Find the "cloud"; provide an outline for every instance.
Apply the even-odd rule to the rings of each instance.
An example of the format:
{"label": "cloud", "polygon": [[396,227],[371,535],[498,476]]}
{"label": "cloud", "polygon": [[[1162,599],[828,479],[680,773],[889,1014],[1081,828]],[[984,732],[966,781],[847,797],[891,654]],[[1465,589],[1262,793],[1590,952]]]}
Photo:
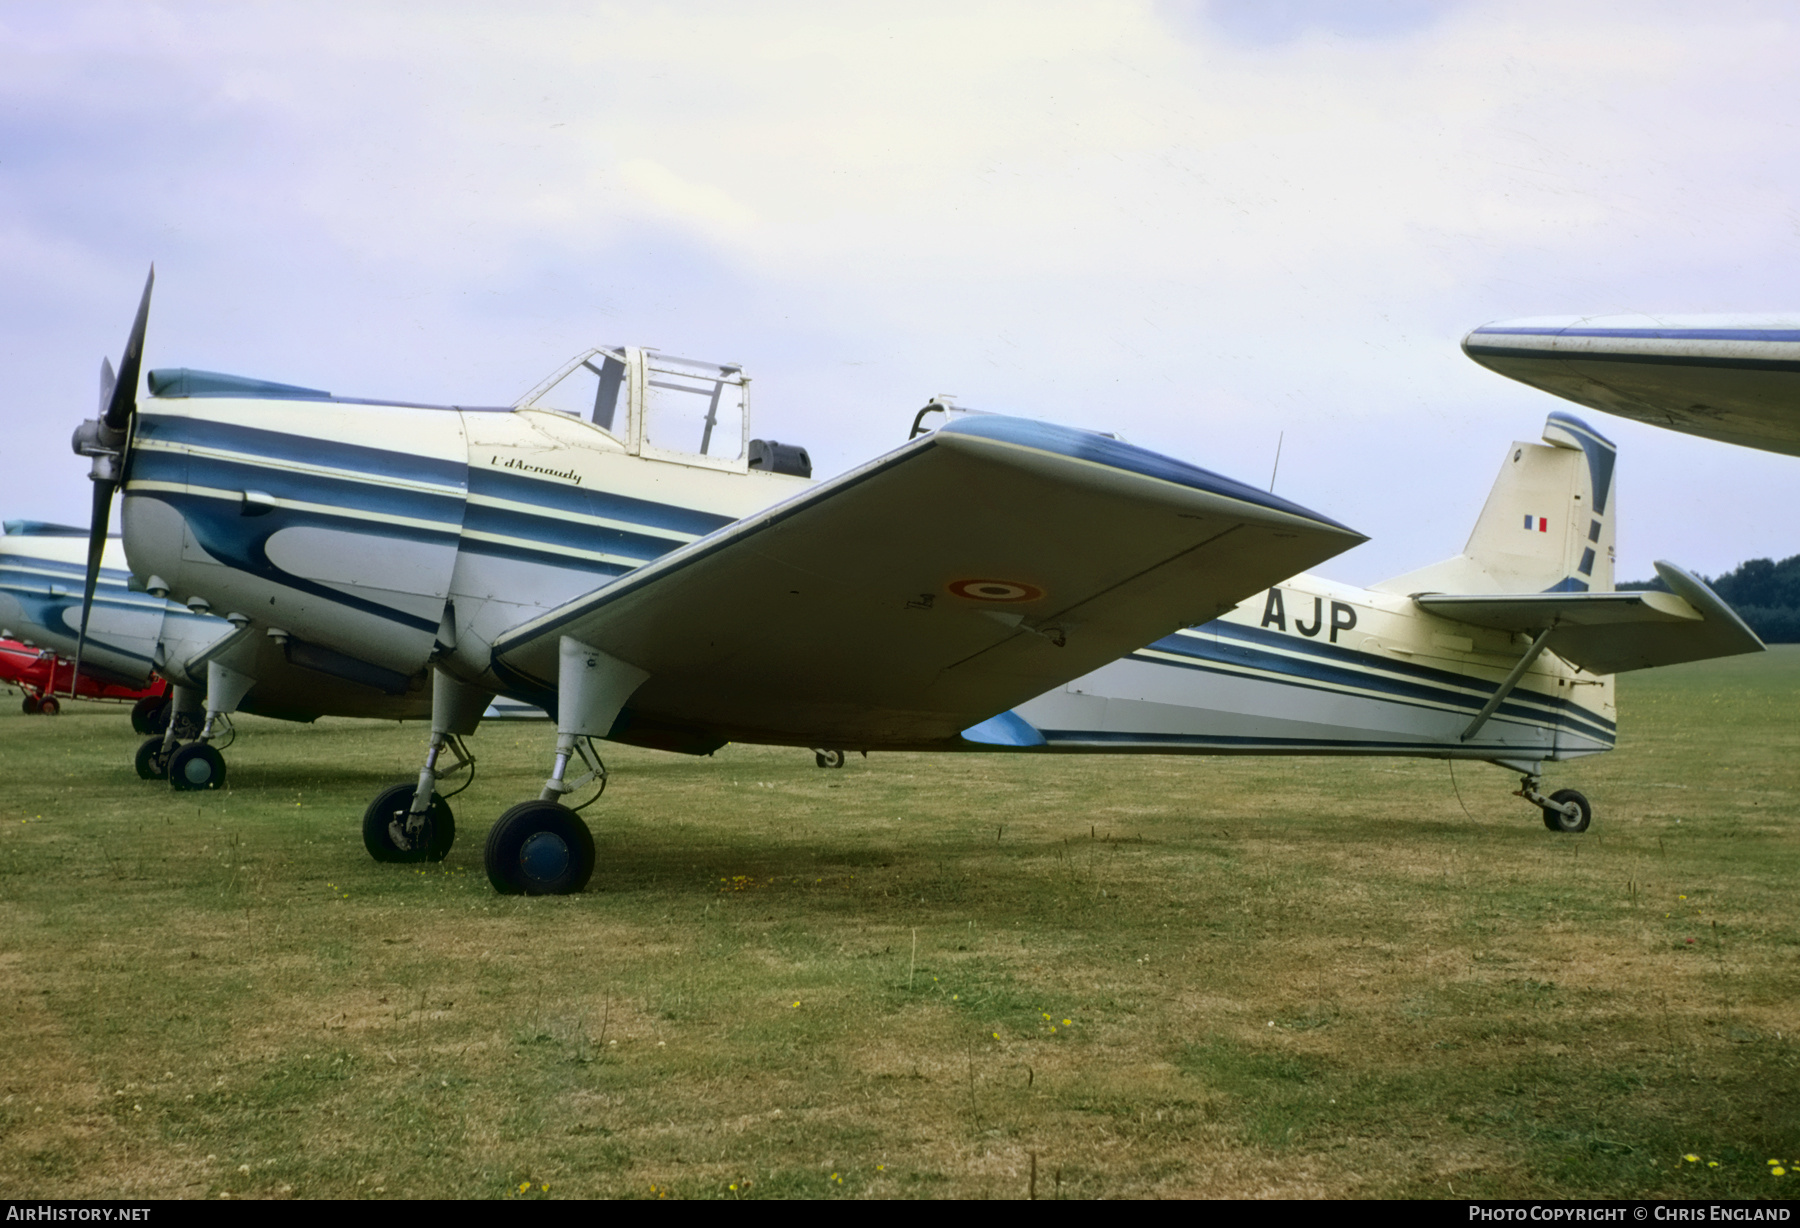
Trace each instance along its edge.
{"label": "cloud", "polygon": [[1461,5],[1459,0],[1384,0],[1380,4],[1360,0],[1167,0],[1162,9],[1178,24],[1196,25],[1202,23],[1229,41],[1254,47],[1287,46],[1311,33],[1347,38],[1369,39],[1411,35],[1425,29]]}
{"label": "cloud", "polygon": [[[1791,308],[1796,235],[1795,29],[1779,9],[1630,6],[999,4],[432,7],[269,5],[239,8],[105,4],[8,9],[0,36],[0,348],[10,379],[0,418],[21,450],[54,457],[90,401],[97,358],[118,346],[146,263],[160,264],[151,358],[360,393],[502,404],[586,345],[626,341],[747,363],[768,433],[805,443],[824,469],[842,468],[898,441],[918,404],[944,390],[975,403],[1120,429],[1130,438],[1255,481],[1284,431],[1281,491],[1377,535],[1345,565],[1366,581],[1456,549],[1508,438],[1532,437],[1553,402],[1475,369],[1455,348],[1464,330],[1494,318],[1540,313]],[[1665,552],[1704,570],[1798,549],[1776,495],[1744,481],[1717,510],[1630,504],[1634,474],[1668,490],[1694,440],[1626,438],[1626,572]],[[7,514],[79,519],[87,502],[78,460],[24,473]]]}

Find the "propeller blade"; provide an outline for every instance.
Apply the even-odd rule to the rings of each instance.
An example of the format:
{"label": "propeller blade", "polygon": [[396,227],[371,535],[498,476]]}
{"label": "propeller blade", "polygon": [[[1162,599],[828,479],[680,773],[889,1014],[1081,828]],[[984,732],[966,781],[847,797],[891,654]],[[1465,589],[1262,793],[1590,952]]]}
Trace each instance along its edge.
{"label": "propeller blade", "polygon": [[91,611],[108,530],[112,496],[117,486],[116,482],[96,478],[93,483],[93,497],[86,572],[77,648],[71,680],[70,697],[75,696]]}
{"label": "propeller blade", "polygon": [[74,442],[77,452],[94,457],[93,496],[86,570],[79,631],[70,692],[73,698],[78,686],[79,674],[109,523],[112,497],[123,476],[129,422],[136,410],[135,388],[139,379],[147,320],[155,276],[152,264],[116,375],[109,361],[103,360],[101,375],[101,416],[93,429],[98,437],[88,438],[88,425],[77,431]]}
{"label": "propeller blade", "polygon": [[139,379],[147,318],[154,281],[154,268],[152,264],[134,322],[122,356],[112,394],[102,415],[105,425],[115,431],[124,431],[136,407],[135,390]]}

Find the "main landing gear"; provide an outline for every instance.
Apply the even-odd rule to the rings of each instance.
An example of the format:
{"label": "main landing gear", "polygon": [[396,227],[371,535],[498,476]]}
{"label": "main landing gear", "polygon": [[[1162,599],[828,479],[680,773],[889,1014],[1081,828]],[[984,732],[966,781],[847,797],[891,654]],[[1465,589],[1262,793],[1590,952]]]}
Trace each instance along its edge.
{"label": "main landing gear", "polygon": [[[591,832],[577,812],[604,793],[608,773],[591,741],[608,733],[630,694],[648,678],[649,674],[568,637],[560,637],[558,649],[558,723],[554,765],[539,798],[516,805],[501,815],[489,832],[484,851],[485,869],[495,890],[503,894],[552,895],[581,892],[592,876],[597,856]],[[395,785],[374,798],[363,818],[364,841],[372,857],[381,861],[440,860],[449,853],[456,830],[447,797],[438,793],[437,782],[467,766],[472,780],[474,760],[461,739],[474,732],[494,693],[465,684],[440,669],[434,671],[431,737],[417,785]],[[563,805],[563,799],[593,784],[598,788],[582,808]],[[456,759],[453,767],[440,771],[439,760],[446,749]],[[572,764],[587,769],[572,780],[568,774]]]}
{"label": "main landing gear", "polygon": [[22,701],[22,710],[25,715],[36,715],[55,716],[60,713],[60,701],[53,695],[35,695],[27,692]]}
{"label": "main landing gear", "polygon": [[141,778],[148,780],[168,780],[170,760],[181,747],[183,738],[193,738],[202,726],[204,707],[201,694],[193,688],[174,686],[167,704],[150,715],[147,722],[151,736],[139,745],[135,758],[136,771]]}
{"label": "main landing gear", "polygon": [[[204,701],[195,690],[177,685],[167,706],[145,716],[150,728],[160,734],[140,743],[135,760],[136,771],[144,779],[166,779],[176,791],[193,791],[223,787],[227,769],[217,740],[223,737],[226,748],[236,736],[230,717],[256,680],[213,659],[207,666],[207,684]],[[182,738],[193,738],[184,745]]]}
{"label": "main landing gear", "polygon": [[[608,733],[630,694],[650,675],[566,636],[558,644],[558,729],[553,767],[539,798],[516,805],[501,815],[489,832],[484,851],[485,869],[495,890],[503,894],[553,895],[580,892],[592,877],[596,856],[592,834],[575,809],[562,803],[570,794],[597,784],[591,803],[605,790],[607,772],[591,741]],[[457,761],[451,772],[474,763],[460,739],[474,732],[494,693],[466,685],[439,669],[434,674],[431,740],[417,786],[393,786],[373,800],[364,820],[365,845],[377,860],[435,860],[447,855],[454,836],[454,821],[445,797],[437,794],[439,756],[447,747]],[[568,773],[572,763],[587,770],[571,780]]]}
{"label": "main landing gear", "polygon": [[[558,643],[557,739],[552,771],[538,799],[508,809],[489,833],[484,859],[491,884],[502,894],[567,894],[581,891],[593,874],[595,851],[591,833],[576,811],[560,801],[592,783],[599,786],[589,804],[604,792],[608,772],[592,745],[592,738],[606,736],[630,695],[649,677],[647,672],[564,635]],[[587,769],[580,777],[568,779],[567,771],[576,759]]]}
{"label": "main landing gear", "polygon": [[[415,815],[411,806],[417,794],[417,785],[406,783],[393,786],[379,793],[365,811],[362,830],[365,847],[375,860],[383,862],[441,861],[449,852],[455,840],[454,816],[447,799],[432,791],[427,809]],[[466,755],[458,739],[456,748],[473,776],[473,758]]]}
{"label": "main landing gear", "polygon": [[[461,739],[477,729],[482,714],[494,695],[468,686],[440,670],[435,670],[433,684],[431,733],[424,764],[415,783],[396,784],[380,792],[366,809],[363,820],[363,841],[373,859],[383,862],[442,861],[452,849],[456,833],[454,816],[448,800],[468,787],[474,780],[475,759]],[[438,784],[466,770],[468,774],[457,788],[440,794]],[[440,761],[446,749],[454,761],[446,768]]]}
{"label": "main landing gear", "polygon": [[1514,793],[1542,810],[1544,825],[1553,832],[1574,834],[1588,830],[1592,817],[1592,809],[1588,799],[1579,791],[1571,789],[1560,790],[1546,797],[1538,790],[1542,778],[1535,774],[1523,774],[1521,778],[1521,788]]}
{"label": "main landing gear", "polygon": [[483,856],[491,884],[502,894],[552,895],[578,893],[589,881],[597,859],[591,832],[576,812],[556,802],[542,799],[522,803],[506,811],[490,830]]}

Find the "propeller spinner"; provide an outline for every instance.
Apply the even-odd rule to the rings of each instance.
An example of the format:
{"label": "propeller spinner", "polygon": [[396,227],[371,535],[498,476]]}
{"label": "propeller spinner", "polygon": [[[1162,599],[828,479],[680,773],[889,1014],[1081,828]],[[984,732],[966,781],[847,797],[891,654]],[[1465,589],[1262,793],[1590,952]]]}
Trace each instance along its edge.
{"label": "propeller spinner", "polygon": [[99,418],[84,421],[73,434],[72,449],[79,455],[91,457],[93,492],[86,572],[74,672],[77,681],[110,518],[111,501],[122,480],[131,420],[137,409],[135,390],[139,379],[148,313],[154,281],[154,268],[152,264],[116,376],[109,360],[102,363]]}

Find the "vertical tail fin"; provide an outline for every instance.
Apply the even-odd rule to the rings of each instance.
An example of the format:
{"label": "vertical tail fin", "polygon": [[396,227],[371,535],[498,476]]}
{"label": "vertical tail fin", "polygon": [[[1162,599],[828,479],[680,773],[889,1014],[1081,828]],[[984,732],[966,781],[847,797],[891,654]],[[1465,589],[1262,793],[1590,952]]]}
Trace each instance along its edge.
{"label": "vertical tail fin", "polygon": [[1546,420],[1542,444],[1512,443],[1464,551],[1457,556],[1373,586],[1388,592],[1507,593],[1612,590],[1616,510],[1612,492],[1616,446],[1572,414],[1555,410]]}

